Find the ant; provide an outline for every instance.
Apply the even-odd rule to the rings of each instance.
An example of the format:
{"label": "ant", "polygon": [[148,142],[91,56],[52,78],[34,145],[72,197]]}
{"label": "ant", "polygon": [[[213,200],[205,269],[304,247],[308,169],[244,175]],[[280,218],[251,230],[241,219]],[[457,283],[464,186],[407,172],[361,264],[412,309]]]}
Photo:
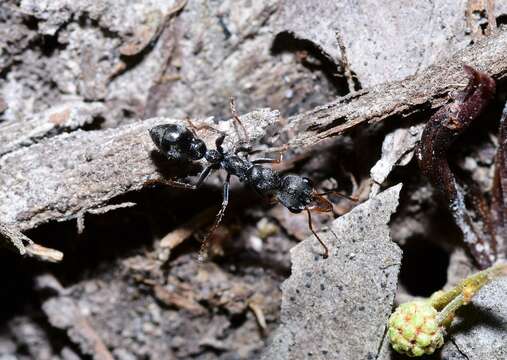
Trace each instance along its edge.
{"label": "ant", "polygon": [[[314,189],[312,181],[308,178],[293,174],[282,175],[270,168],[262,166],[262,164],[276,164],[282,162],[282,152],[278,159],[267,158],[247,159],[252,152],[248,146],[240,145],[229,151],[224,150],[223,145],[226,134],[208,125],[195,126],[188,118],[189,127],[177,124],[167,124],[155,126],[149,130],[150,135],[157,148],[170,160],[181,162],[187,162],[196,161],[204,158],[207,164],[195,184],[190,184],[173,180],[165,180],[157,181],[171,186],[189,189],[196,189],[201,186],[210,173],[215,170],[223,169],[227,174],[223,187],[223,199],[221,207],[212,226],[207,233],[202,243],[199,259],[204,260],[207,256],[210,236],[214,233],[221,221],[229,201],[229,187],[231,176],[236,176],[240,181],[249,185],[259,194],[280,203],[293,213],[308,212],[308,226],[324,249],[323,257],[327,258],[329,254],[329,249],[315,231],[312,224],[311,211],[326,212],[331,212],[333,208],[332,203],[323,196],[333,193],[353,201],[358,200],[344,195],[333,190],[319,193]],[[203,140],[198,137],[195,131],[204,128],[220,134],[215,142],[216,149],[208,149]],[[241,144],[248,143],[248,135],[236,112],[234,101],[231,97],[230,106],[234,121],[242,128],[247,140],[243,140]]]}

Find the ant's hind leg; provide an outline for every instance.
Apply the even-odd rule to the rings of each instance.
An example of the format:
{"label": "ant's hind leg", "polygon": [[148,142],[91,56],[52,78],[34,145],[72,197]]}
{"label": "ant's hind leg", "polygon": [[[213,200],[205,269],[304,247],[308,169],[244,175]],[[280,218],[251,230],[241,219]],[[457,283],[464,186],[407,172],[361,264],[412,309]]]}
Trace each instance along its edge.
{"label": "ant's hind leg", "polygon": [[278,164],[282,162],[283,160],[283,154],[287,151],[288,147],[289,146],[285,145],[272,152],[277,152],[278,154],[278,158],[274,159],[270,158],[259,158],[252,160],[253,165],[254,164],[266,164],[264,163]]}
{"label": "ant's hind leg", "polygon": [[200,187],[204,181],[210,173],[213,168],[212,166],[207,166],[201,173],[196,183],[195,184],[191,184],[175,180],[165,179],[149,180],[145,182],[145,185],[158,184],[162,184],[167,185],[173,187],[194,190]]}
{"label": "ant's hind leg", "polygon": [[[243,142],[245,143],[249,143],[249,136],[247,131],[245,127],[238,116],[235,104],[235,101],[233,97],[230,97],[230,108],[233,120],[241,127],[245,137],[244,136]],[[239,132],[238,132],[236,126],[235,128],[239,138],[242,138],[239,136]]]}
{"label": "ant's hind leg", "polygon": [[188,117],[185,119],[189,125],[190,130],[195,134],[193,135],[197,135],[194,130],[196,130],[198,131],[203,129],[212,131],[219,134],[223,134],[223,132],[210,125],[206,124],[196,124]]}
{"label": "ant's hind leg", "polygon": [[237,155],[241,153],[244,153],[248,155],[249,155],[255,152],[254,151],[250,145],[243,144],[239,146],[238,146],[234,149],[234,153]]}
{"label": "ant's hind leg", "polygon": [[311,212],[309,208],[304,209],[307,211],[308,217],[308,224],[310,229],[314,235],[320,243],[324,249],[324,253],[323,256],[324,258],[328,258],[329,254],[329,250],[325,243],[322,240],[315,231],[313,227],[311,215]]}
{"label": "ant's hind leg", "polygon": [[267,164],[265,163],[277,164],[281,163],[283,160],[283,153],[281,150],[278,155],[278,158],[275,159],[271,158],[259,158],[252,160],[252,164]]}
{"label": "ant's hind leg", "polygon": [[229,186],[231,174],[228,174],[224,184],[223,191],[223,199],[220,211],[216,214],[215,220],[212,226],[207,233],[201,245],[199,256],[199,261],[205,261],[208,256],[209,245],[210,239],[212,235],[218,227],[221,222],[227,206],[229,199]]}

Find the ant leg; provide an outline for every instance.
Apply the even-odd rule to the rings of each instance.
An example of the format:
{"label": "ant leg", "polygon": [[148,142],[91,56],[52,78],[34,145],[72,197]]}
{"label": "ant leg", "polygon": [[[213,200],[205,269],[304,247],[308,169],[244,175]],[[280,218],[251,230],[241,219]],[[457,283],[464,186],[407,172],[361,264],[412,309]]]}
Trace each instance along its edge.
{"label": "ant leg", "polygon": [[335,190],[329,190],[321,193],[317,193],[314,195],[321,196],[322,196],[330,194],[336,195],[354,202],[357,202],[359,199],[357,197],[353,196],[349,196],[339,192]]}
{"label": "ant leg", "polygon": [[253,149],[252,148],[250,145],[241,145],[237,147],[236,147],[234,151],[234,152],[236,155],[240,153],[252,154]]}
{"label": "ant leg", "polygon": [[189,125],[190,130],[197,136],[197,135],[194,130],[196,130],[198,131],[203,129],[212,131],[219,134],[223,134],[223,132],[217,129],[210,125],[204,124],[197,125],[193,122],[191,120],[188,116],[185,120],[186,120]]}
{"label": "ant leg", "polygon": [[256,154],[261,152],[265,152],[265,150],[261,149],[253,149],[251,145],[241,145],[237,147],[234,150],[235,155],[242,153],[246,154],[243,156],[247,157],[250,155]]}
{"label": "ant leg", "polygon": [[328,258],[329,254],[329,252],[328,248],[319,236],[318,236],[313,227],[311,215],[311,212],[309,208],[305,208],[306,212],[307,210],[308,218],[308,224],[310,229],[314,235],[320,243],[324,249],[324,253],[323,257],[326,258]]}
{"label": "ant leg", "polygon": [[[233,120],[241,127],[243,132],[244,132],[245,137],[243,141],[247,143],[250,141],[249,138],[248,133],[245,127],[241,121],[238,115],[236,110],[235,101],[233,97],[230,97],[230,108],[232,115]],[[238,136],[239,138],[239,134],[238,132]]]}
{"label": "ant leg", "polygon": [[277,159],[267,158],[260,158],[252,160],[252,164],[263,164],[267,163],[278,164],[282,162],[283,160],[283,153],[281,150]]}
{"label": "ant leg", "polygon": [[149,180],[145,182],[145,185],[156,184],[162,184],[174,187],[179,188],[194,190],[201,186],[204,181],[210,173],[213,168],[214,167],[210,165],[205,168],[201,173],[196,183],[195,184],[191,184],[174,180],[165,179]]}
{"label": "ant leg", "polygon": [[222,219],[229,201],[229,186],[231,174],[228,174],[224,184],[223,191],[223,199],[220,211],[216,215],[214,223],[210,229],[207,233],[205,238],[202,242],[199,254],[199,261],[205,261],[208,255],[209,243],[210,238],[219,225]]}
{"label": "ant leg", "polygon": [[315,193],[313,194],[313,198],[312,200],[316,203],[308,207],[310,210],[314,210],[320,212],[329,212],[333,211],[333,206],[331,202],[320,194]]}
{"label": "ant leg", "polygon": [[226,135],[227,134],[222,133],[215,141],[216,149],[220,152],[218,153],[224,154],[224,150],[222,146],[223,143],[225,139]]}

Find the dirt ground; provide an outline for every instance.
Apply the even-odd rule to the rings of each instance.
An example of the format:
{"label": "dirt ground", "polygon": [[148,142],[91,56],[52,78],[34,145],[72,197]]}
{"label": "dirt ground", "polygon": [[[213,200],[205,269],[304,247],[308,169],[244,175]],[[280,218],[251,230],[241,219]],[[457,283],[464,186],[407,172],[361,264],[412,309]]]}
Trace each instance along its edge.
{"label": "dirt ground", "polygon": [[[0,359],[230,359],[405,359],[390,350],[385,339],[385,323],[395,304],[451,286],[489,261],[507,258],[507,237],[498,217],[507,216],[504,206],[505,146],[499,124],[506,97],[507,3],[491,0],[380,1],[220,0],[5,0],[0,3],[0,239],[6,248],[0,249]],[[306,212],[295,214],[252,191],[250,187],[233,177],[229,204],[221,224],[212,235],[208,262],[198,262],[199,248],[222,202],[223,171],[214,172],[198,190],[183,190],[155,183],[170,178],[194,182],[203,162],[175,165],[156,151],[147,129],[165,122],[211,124],[227,132],[226,149],[238,145],[241,131],[231,119],[229,100],[233,97],[252,146],[270,158],[283,149],[283,162],[271,166],[280,174],[294,173],[311,179],[317,192],[337,188],[357,201],[331,194],[332,211],[312,214],[313,225],[332,250],[329,259],[321,259],[321,248],[309,228]],[[465,63],[493,77],[497,88],[477,118],[455,139],[443,158],[433,159],[432,166],[449,164],[460,190],[466,194],[463,205],[468,217],[485,235],[467,234],[449,200],[414,155],[429,119],[463,93],[468,82]],[[506,345],[491,345],[507,335],[504,283],[486,291],[475,306],[496,310],[496,324],[451,333],[444,349],[427,359],[506,359]],[[198,131],[209,147],[214,147],[215,132]],[[466,244],[477,241],[483,254]]]}

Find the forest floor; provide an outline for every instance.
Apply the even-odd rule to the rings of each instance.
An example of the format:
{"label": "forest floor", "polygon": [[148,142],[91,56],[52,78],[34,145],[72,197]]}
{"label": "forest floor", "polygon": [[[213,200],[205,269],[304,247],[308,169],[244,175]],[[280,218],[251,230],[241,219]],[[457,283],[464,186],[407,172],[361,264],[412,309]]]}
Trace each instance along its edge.
{"label": "forest floor", "polygon": [[[507,152],[499,123],[507,96],[507,3],[491,0],[318,1],[288,0],[5,0],[0,3],[0,239],[5,247],[0,250],[0,359],[352,359],[404,359],[390,349],[386,337],[386,322],[395,304],[451,287],[475,270],[507,256],[507,237],[498,217],[506,217],[507,191],[503,192]],[[313,224],[332,254],[326,260],[309,226],[306,212],[294,214],[280,204],[272,204],[233,177],[229,204],[222,222],[212,236],[208,262],[197,262],[198,249],[222,202],[223,171],[213,173],[201,188],[191,191],[153,184],[168,177],[192,182],[204,163],[182,164],[169,163],[156,149],[147,131],[155,125],[171,122],[186,125],[185,119],[218,127],[228,135],[224,146],[229,149],[241,142],[241,132],[231,119],[229,100],[233,97],[252,146],[270,158],[283,149],[284,161],[271,167],[282,174],[293,173],[310,178],[318,192],[335,187],[358,201],[331,194],[332,211],[312,214]],[[451,109],[468,90],[466,64],[494,78],[496,90],[476,120],[459,135],[444,158],[434,159],[430,165],[449,166],[459,182],[458,193],[443,193],[427,168],[420,168],[414,152],[429,121],[438,109]],[[457,321],[442,350],[427,358],[457,360],[507,359],[507,280],[500,280],[485,287]],[[460,214],[445,202],[462,191],[467,194]],[[460,216],[464,216],[487,235],[467,234]],[[215,132],[197,131],[209,147],[214,147]],[[481,198],[480,211],[472,211],[475,198]]]}

